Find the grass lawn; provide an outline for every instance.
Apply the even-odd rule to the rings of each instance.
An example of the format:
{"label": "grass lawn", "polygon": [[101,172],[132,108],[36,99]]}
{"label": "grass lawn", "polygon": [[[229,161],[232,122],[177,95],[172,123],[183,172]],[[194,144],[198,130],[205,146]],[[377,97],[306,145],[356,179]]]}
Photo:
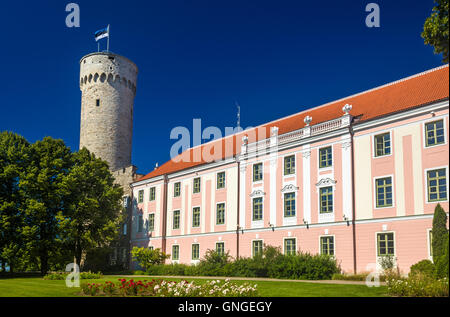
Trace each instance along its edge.
{"label": "grass lawn", "polygon": [[[383,286],[370,288],[364,285],[332,284],[319,284],[303,282],[267,281],[249,281],[252,285],[256,283],[260,297],[375,297],[386,296],[386,287]],[[44,280],[38,277],[29,277],[27,278],[6,278],[0,279],[0,297],[68,297],[81,296],[81,288],[67,288],[64,280]],[[106,281],[118,282],[119,276],[104,276],[104,278],[96,280],[81,280],[81,283],[103,283]],[[188,281],[194,281],[200,284],[208,281],[203,279],[188,279]],[[151,277],[136,277],[135,280],[151,280]],[[233,282],[240,284],[245,283],[245,280],[234,280]],[[166,280],[180,281],[180,279],[172,278]],[[128,276],[127,279],[132,279]]]}

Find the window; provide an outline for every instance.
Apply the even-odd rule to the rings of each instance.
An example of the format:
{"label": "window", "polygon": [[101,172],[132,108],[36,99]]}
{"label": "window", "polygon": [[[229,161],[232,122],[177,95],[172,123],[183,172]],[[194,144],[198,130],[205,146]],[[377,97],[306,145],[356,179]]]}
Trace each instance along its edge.
{"label": "window", "polygon": [[181,188],[181,184],[182,183],[178,182],[174,184],[174,197],[178,197],[180,196]]}
{"label": "window", "polygon": [[430,122],[425,124],[425,130],[426,146],[432,146],[440,144],[442,144],[445,142],[444,137],[444,125],[443,120],[437,120],[439,121]]}
{"label": "window", "polygon": [[173,245],[172,248],[172,260],[179,260],[179,245]]}
{"label": "window", "polygon": [[390,133],[385,133],[383,134],[377,135],[374,137],[375,147],[375,156],[377,157],[391,154],[391,146]]}
{"label": "window", "polygon": [[378,233],[377,236],[377,243],[378,249],[377,247],[378,256],[383,256],[394,255],[394,234],[392,233]]}
{"label": "window", "polygon": [[192,260],[198,260],[199,258],[199,244],[193,244],[192,247]]}
{"label": "window", "polygon": [[333,189],[331,185],[330,187],[326,187],[320,188],[320,213],[329,213],[333,212]]}
{"label": "window", "polygon": [[216,245],[216,251],[218,254],[219,255],[224,255],[225,253],[224,242],[217,242]]}
{"label": "window", "polygon": [[296,253],[296,242],[295,238],[284,239],[284,245],[285,255],[295,255]]}
{"label": "window", "polygon": [[153,212],[152,214],[149,214],[148,221],[148,231],[154,231],[155,216]]}
{"label": "window", "polygon": [[332,166],[332,148],[330,145],[329,147],[323,148],[319,150],[319,167],[322,168]]}
{"label": "window", "polygon": [[428,171],[427,170],[427,175],[428,197],[428,201],[431,202],[438,201],[447,200],[447,195],[446,172],[446,168]]}
{"label": "window", "polygon": [[217,174],[217,189],[225,188],[225,172],[221,172]]}
{"label": "window", "polygon": [[200,225],[200,207],[196,207],[194,208],[193,209],[192,226],[193,227],[199,227]]}
{"label": "window", "polygon": [[150,249],[148,250],[154,250],[154,247],[152,246],[147,247]]}
{"label": "window", "polygon": [[96,99],[96,106],[99,107],[100,105],[100,99]]}
{"label": "window", "polygon": [[334,237],[332,236],[326,236],[324,237],[320,237],[320,244],[321,248],[320,250],[321,254],[330,255],[334,255]]}
{"label": "window", "polygon": [[143,231],[144,224],[143,215],[141,215],[143,214],[139,215],[138,222],[138,231],[139,233]]}
{"label": "window", "polygon": [[376,179],[376,207],[379,208],[385,207],[389,207],[393,205],[392,194],[392,178],[390,177],[385,177],[387,178]]}
{"label": "window", "polygon": [[260,181],[263,179],[263,165],[262,163],[258,163],[253,165],[253,182]]}
{"label": "window", "polygon": [[138,195],[138,203],[142,203],[143,202],[144,190],[139,190]]}
{"label": "window", "polygon": [[292,156],[285,157],[284,160],[284,175],[288,175],[296,173],[295,172],[295,155],[290,155]]}
{"label": "window", "polygon": [[284,196],[284,217],[294,217],[295,215],[295,193],[285,193]]}
{"label": "window", "polygon": [[150,190],[149,199],[150,201],[154,201],[155,200],[156,192],[155,187],[151,187]]}
{"label": "window", "polygon": [[262,197],[256,197],[258,198],[253,198],[253,221],[263,220],[263,212]]}
{"label": "window", "polygon": [[174,212],[173,210],[173,229],[179,229],[180,227],[180,212],[179,210],[175,210]]}
{"label": "window", "polygon": [[127,224],[125,224],[127,223],[123,224],[123,235],[127,235]]}
{"label": "window", "polygon": [[252,251],[253,256],[261,256],[263,252],[263,241],[261,240],[256,240],[252,242]]}
{"label": "window", "polygon": [[218,225],[225,224],[225,203],[219,203],[218,205],[217,203],[216,218],[216,224]]}
{"label": "window", "polygon": [[200,178],[196,178],[194,179],[193,188],[193,193],[199,193],[200,191]]}

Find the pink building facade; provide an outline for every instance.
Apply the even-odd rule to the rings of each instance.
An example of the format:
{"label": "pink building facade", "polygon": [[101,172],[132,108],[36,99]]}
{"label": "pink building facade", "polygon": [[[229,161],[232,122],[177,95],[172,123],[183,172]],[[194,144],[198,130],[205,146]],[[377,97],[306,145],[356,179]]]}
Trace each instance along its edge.
{"label": "pink building facade", "polygon": [[[345,272],[364,272],[379,269],[382,255],[392,255],[401,271],[407,273],[411,265],[423,259],[430,259],[430,233],[434,209],[438,202],[448,213],[449,173],[449,149],[448,144],[449,118],[448,65],[277,120],[189,150],[188,157],[192,158],[193,153],[230,143],[231,147],[218,152],[214,149],[213,160],[196,162],[177,162],[177,157],[132,184],[133,213],[131,226],[131,246],[159,248],[172,256],[168,262],[196,264],[209,248],[228,253],[233,257],[251,257],[265,245],[279,246],[284,253],[302,252],[331,254]],[[133,262],[131,268],[139,268]]]}

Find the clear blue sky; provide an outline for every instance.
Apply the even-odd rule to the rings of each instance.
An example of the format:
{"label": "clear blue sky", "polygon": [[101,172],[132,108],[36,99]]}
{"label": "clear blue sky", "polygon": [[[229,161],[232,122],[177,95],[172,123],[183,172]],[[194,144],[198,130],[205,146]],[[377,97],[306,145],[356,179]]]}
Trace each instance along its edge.
{"label": "clear blue sky", "polygon": [[[425,18],[431,14],[433,0],[360,1],[238,0],[95,1],[91,0],[48,1],[0,1],[0,106],[0,130],[10,130],[22,135],[32,142],[47,136],[63,139],[73,150],[78,150],[80,116],[79,59],[86,54],[98,50],[92,33],[111,23],[111,51],[128,57],[138,65],[139,70],[134,117],[133,162],[143,174],[152,170],[156,161],[161,164],[169,159],[169,151],[174,141],[169,139],[171,128],[184,125],[192,130],[192,118],[202,118],[202,126],[216,126],[222,129],[236,124],[235,99],[241,104],[241,125],[246,127],[260,124],[441,65],[441,56],[434,56],[432,47],[424,45],[420,35]],[[81,8],[81,28],[66,28],[65,5],[75,1]],[[381,10],[381,28],[367,28],[365,7],[368,2],[377,2]]]}

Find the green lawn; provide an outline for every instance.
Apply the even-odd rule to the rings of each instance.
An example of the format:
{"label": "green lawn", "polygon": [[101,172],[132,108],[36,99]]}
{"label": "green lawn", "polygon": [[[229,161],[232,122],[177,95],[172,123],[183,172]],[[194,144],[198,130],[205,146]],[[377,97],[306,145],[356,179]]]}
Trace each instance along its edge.
{"label": "green lawn", "polygon": [[[332,284],[320,284],[304,282],[266,281],[248,281],[252,284],[257,284],[260,297],[375,297],[386,296],[386,287],[383,286],[370,288],[364,285]],[[64,280],[44,280],[41,278],[32,277],[34,278],[12,278],[0,279],[0,297],[67,297],[80,296],[81,292],[79,288],[67,288]],[[98,280],[82,280],[81,283],[103,283],[106,281],[111,281],[116,282],[120,276],[107,276]],[[194,280],[198,283],[204,283],[208,280],[196,279],[188,279],[188,281]],[[135,280],[150,280],[151,278],[136,277]],[[239,281],[233,280],[233,282],[240,284],[246,282],[245,280]],[[171,278],[167,280],[179,281],[181,279]]]}

